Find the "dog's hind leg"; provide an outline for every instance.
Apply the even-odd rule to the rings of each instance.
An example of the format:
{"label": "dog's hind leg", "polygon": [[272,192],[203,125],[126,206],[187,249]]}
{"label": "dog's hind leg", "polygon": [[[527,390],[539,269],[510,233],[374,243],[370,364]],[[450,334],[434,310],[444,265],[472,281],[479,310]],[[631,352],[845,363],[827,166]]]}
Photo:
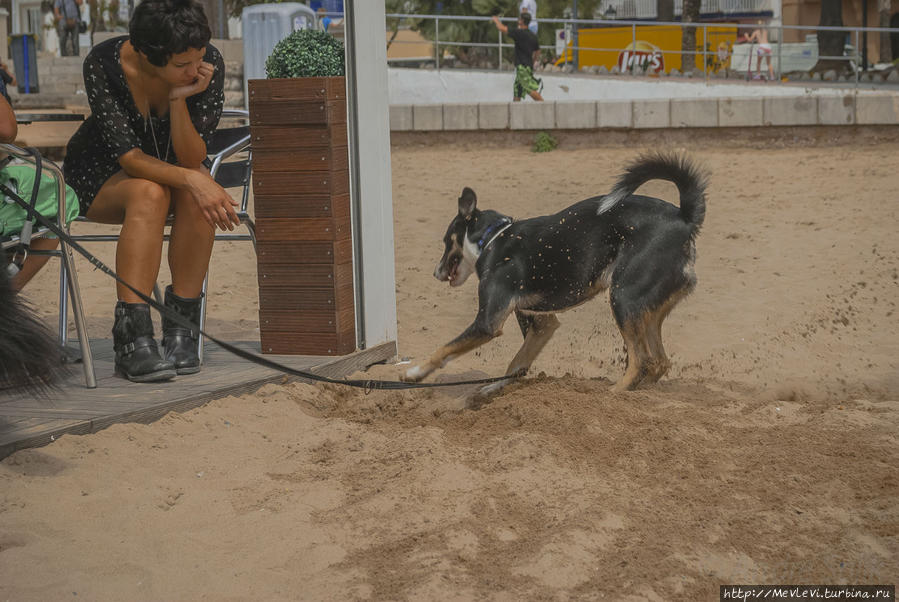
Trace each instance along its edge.
{"label": "dog's hind leg", "polygon": [[616,392],[635,389],[647,375],[647,368],[651,357],[646,334],[648,323],[650,316],[649,312],[643,312],[635,316],[622,319],[619,319],[616,311],[616,319],[627,349],[627,367],[624,375],[611,389]]}
{"label": "dog's hind leg", "polygon": [[643,382],[650,384],[656,382],[667,373],[671,365],[663,346],[661,330],[663,322],[678,302],[689,294],[689,289],[682,289],[672,295],[657,309],[651,312],[646,337],[649,347],[651,359],[647,367],[647,375]]}

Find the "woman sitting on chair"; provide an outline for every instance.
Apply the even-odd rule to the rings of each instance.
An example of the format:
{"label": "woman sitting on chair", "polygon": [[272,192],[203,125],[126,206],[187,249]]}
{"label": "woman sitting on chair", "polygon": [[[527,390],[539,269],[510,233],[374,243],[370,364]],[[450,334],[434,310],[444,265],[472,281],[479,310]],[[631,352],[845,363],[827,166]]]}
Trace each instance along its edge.
{"label": "woman sitting on chair", "polygon": [[[127,36],[110,39],[95,46],[84,61],[85,85],[92,113],[68,143],[64,177],[80,197],[82,214],[94,222],[122,224],[116,251],[116,269],[120,277],[145,295],[150,295],[157,278],[162,252],[164,227],[168,216],[174,215],[167,255],[173,283],[165,291],[165,304],[195,324],[199,322],[200,300],[217,227],[232,230],[239,222],[231,196],[209,175],[206,146],[218,124],[224,101],[224,63],[219,51],[208,43],[212,34],[202,7],[194,0],[144,0],[135,8]],[[157,381],[200,371],[197,333],[163,317],[163,353],[157,348],[149,308],[131,289],[118,283],[113,331],[116,371],[135,382]]]}

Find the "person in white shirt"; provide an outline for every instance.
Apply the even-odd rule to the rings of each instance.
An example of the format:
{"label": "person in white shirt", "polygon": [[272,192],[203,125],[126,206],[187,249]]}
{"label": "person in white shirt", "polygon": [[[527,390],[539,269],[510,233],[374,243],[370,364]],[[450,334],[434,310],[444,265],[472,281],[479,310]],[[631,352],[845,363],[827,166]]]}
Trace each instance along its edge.
{"label": "person in white shirt", "polygon": [[521,0],[519,7],[519,13],[528,12],[531,16],[531,20],[528,27],[535,35],[538,31],[537,17],[537,5],[536,0]]}

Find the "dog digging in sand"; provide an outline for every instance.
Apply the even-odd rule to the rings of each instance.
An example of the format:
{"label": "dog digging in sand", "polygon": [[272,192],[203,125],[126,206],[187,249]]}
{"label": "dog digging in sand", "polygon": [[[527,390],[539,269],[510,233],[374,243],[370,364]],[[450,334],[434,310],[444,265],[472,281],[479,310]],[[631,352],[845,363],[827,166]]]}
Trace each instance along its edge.
{"label": "dog digging in sand", "polygon": [[[609,194],[581,201],[555,214],[516,221],[495,211],[478,209],[475,192],[466,186],[458,202],[458,212],[444,234],[445,251],[434,272],[434,277],[455,287],[463,284],[472,273],[477,273],[479,305],[476,319],[463,333],[437,350],[426,362],[409,369],[404,378],[418,382],[453,359],[500,335],[505,320],[514,312],[525,340],[505,372],[510,376],[525,374],[560,324],[555,314],[585,302],[608,289],[611,308],[627,349],[626,372],[612,389],[619,392],[658,381],[671,367],[661,340],[661,324],[677,303],[695,288],[695,239],[704,220],[706,179],[684,156],[657,154],[639,158],[625,170]],[[632,194],[644,183],[655,179],[672,181],[679,190],[680,207],[656,198]],[[481,393],[492,393],[510,381],[506,380],[482,388]]]}

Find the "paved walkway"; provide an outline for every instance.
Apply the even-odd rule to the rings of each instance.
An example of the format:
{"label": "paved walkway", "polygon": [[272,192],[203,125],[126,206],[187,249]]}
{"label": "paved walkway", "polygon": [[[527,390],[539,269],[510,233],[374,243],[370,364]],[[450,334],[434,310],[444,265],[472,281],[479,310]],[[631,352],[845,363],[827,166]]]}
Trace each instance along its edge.
{"label": "paved walkway", "polygon": [[[98,383],[97,389],[85,389],[81,364],[72,365],[71,376],[57,389],[41,397],[0,391],[0,459],[20,449],[45,445],[63,434],[84,434],[98,431],[115,423],[134,422],[149,423],[172,411],[185,411],[222,397],[251,393],[265,384],[286,379],[285,374],[243,360],[210,343],[206,346],[203,370],[199,374],[179,377],[167,383],[132,383],[114,374],[112,340],[91,340]],[[396,343],[388,343],[341,357],[285,356],[265,356],[294,368],[333,378],[340,378],[379,362],[387,361],[396,356]],[[243,348],[259,353],[259,342],[233,342]]]}

